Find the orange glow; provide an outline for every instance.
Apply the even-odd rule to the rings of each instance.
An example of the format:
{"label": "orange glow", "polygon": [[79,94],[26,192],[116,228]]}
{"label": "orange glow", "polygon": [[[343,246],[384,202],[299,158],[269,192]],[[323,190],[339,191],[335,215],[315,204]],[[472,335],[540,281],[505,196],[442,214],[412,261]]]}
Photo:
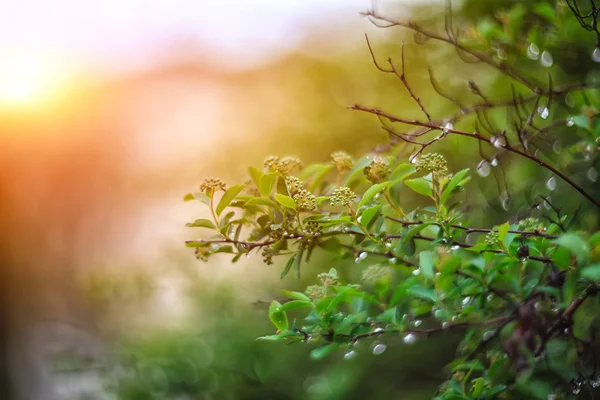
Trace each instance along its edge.
{"label": "orange glow", "polygon": [[65,87],[66,81],[66,74],[58,62],[50,58],[39,55],[25,54],[12,54],[12,55],[0,58],[0,108],[29,107],[42,104],[57,97]]}

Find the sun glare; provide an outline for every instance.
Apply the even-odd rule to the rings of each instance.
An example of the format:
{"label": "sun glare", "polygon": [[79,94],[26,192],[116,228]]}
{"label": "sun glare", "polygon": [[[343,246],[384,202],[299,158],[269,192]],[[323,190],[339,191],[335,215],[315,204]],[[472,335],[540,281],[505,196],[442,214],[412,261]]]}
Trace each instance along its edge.
{"label": "sun glare", "polygon": [[20,107],[37,105],[49,100],[57,96],[64,82],[62,72],[57,63],[46,57],[19,54],[15,54],[10,56],[0,58],[0,107]]}

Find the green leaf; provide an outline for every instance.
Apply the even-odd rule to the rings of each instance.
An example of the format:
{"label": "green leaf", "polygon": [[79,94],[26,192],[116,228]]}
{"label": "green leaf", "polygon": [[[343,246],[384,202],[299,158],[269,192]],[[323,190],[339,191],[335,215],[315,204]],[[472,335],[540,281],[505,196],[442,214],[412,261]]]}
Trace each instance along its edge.
{"label": "green leaf", "polygon": [[291,209],[296,210],[296,203],[291,197],[278,193],[276,195],[275,193],[275,198],[278,203],[286,207]]}
{"label": "green leaf", "polygon": [[420,298],[424,300],[430,301],[435,303],[438,300],[437,295],[434,290],[426,288],[422,286],[417,284],[417,285],[412,286],[407,289],[407,294]]}
{"label": "green leaf", "polygon": [[595,281],[600,281],[600,264],[594,264],[584,268],[581,272],[581,276],[584,278]]}
{"label": "green leaf", "polygon": [[298,308],[313,308],[313,304],[312,301],[294,300],[293,300],[283,304],[281,308],[282,311],[286,311]]}
{"label": "green leaf", "polygon": [[207,219],[196,219],[194,222],[186,224],[186,226],[191,227],[200,227],[212,229],[216,229],[216,227],[213,222]]}
{"label": "green leaf", "polygon": [[315,192],[323,180],[328,174],[334,166],[331,164],[316,164],[319,168],[314,178],[313,178],[311,183],[309,189],[311,192]]}
{"label": "green leaf", "polygon": [[228,206],[245,187],[247,185],[236,185],[231,187],[225,192],[220,201],[216,209],[216,215],[220,215],[224,209]]}
{"label": "green leaf", "polygon": [[268,198],[262,198],[256,197],[258,198],[253,198],[249,200],[244,204],[249,205],[263,205],[278,208],[277,203],[272,200]]}
{"label": "green leaf", "polygon": [[379,193],[384,189],[391,183],[389,182],[384,182],[382,183],[374,184],[366,190],[361,199],[358,206],[359,208],[363,206],[370,201],[373,197]]}
{"label": "green leaf", "polygon": [[280,341],[285,339],[286,338],[279,335],[269,335],[267,336],[262,336],[257,338],[256,340],[273,341]]}
{"label": "green leaf", "polygon": [[280,279],[282,279],[287,275],[291,268],[297,255],[294,255],[296,256],[290,258],[286,264],[286,265],[280,276]]}
{"label": "green leaf", "polygon": [[310,354],[311,359],[315,360],[319,360],[324,358],[335,351],[339,348],[340,348],[340,345],[336,343],[330,343],[330,344],[320,347],[313,349]]}
{"label": "green leaf", "polygon": [[429,251],[422,251],[419,255],[419,267],[423,276],[432,281],[434,277],[434,268],[435,256],[433,252]]}
{"label": "green leaf", "polygon": [[572,233],[568,233],[554,240],[554,244],[555,243],[562,247],[566,248],[572,252],[577,258],[579,263],[583,263],[587,258],[589,254],[589,248],[586,242],[579,236]]}
{"label": "green leaf", "polygon": [[269,196],[272,190],[278,175],[276,172],[273,173],[266,174],[261,177],[259,188],[259,193],[260,191],[261,195],[266,197]]}
{"label": "green leaf", "polygon": [[261,179],[263,175],[263,172],[258,169],[254,167],[249,167],[249,173],[251,177],[257,188],[260,187]]}
{"label": "green leaf", "polygon": [[303,293],[281,289],[280,292],[286,296],[293,299],[305,301],[311,302],[311,299]]}
{"label": "green leaf", "polygon": [[417,193],[425,196],[432,197],[432,182],[428,181],[423,178],[414,179],[405,181],[405,185]]}
{"label": "green leaf", "polygon": [[510,228],[510,224],[507,222],[506,222],[498,228],[498,237],[500,242],[503,242]]}
{"label": "green leaf", "polygon": [[360,217],[360,223],[364,226],[368,226],[369,224],[378,213],[381,209],[380,205],[376,206],[375,206],[365,209],[362,213]]}
{"label": "green leaf", "polygon": [[345,181],[343,186],[349,186],[355,180],[363,176],[363,169],[373,161],[373,157],[368,156],[362,158],[355,162],[352,168]]}
{"label": "green leaf", "polygon": [[452,194],[453,190],[457,187],[464,177],[469,173],[469,169],[463,169],[454,175],[450,182],[449,182],[444,190],[440,199],[440,203],[443,204],[449,199]]}
{"label": "green leaf", "polygon": [[414,165],[407,163],[399,164],[390,175],[389,180],[393,182],[394,185],[396,185],[407,177],[413,174],[416,170]]}
{"label": "green leaf", "polygon": [[269,317],[271,321],[275,326],[278,329],[283,331],[288,329],[289,323],[286,312],[282,308],[282,304],[274,300],[269,307]]}
{"label": "green leaf", "polygon": [[210,198],[206,195],[203,193],[189,193],[184,196],[183,200],[187,202],[188,201],[197,200],[202,202],[207,205],[210,205]]}

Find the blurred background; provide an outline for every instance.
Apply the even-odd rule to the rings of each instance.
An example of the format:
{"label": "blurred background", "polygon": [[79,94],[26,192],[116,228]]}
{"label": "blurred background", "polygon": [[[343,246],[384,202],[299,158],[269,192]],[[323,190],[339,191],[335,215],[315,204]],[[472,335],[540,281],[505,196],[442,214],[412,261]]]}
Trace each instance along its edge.
{"label": "blurred background", "polygon": [[[378,29],[358,14],[372,7],[385,16],[417,20],[443,30],[444,1],[370,0],[214,0],[105,0],[101,2],[74,0],[4,0],[0,5],[0,201],[2,223],[0,293],[0,399],[72,399],[429,399],[444,376],[441,367],[453,357],[452,337],[409,347],[398,344],[376,358],[367,351],[355,360],[344,361],[342,355],[320,362],[310,361],[306,345],[287,348],[254,340],[272,329],[262,302],[269,302],[281,287],[303,290],[312,279],[279,281],[279,266],[264,266],[258,256],[233,265],[224,257],[221,262],[199,263],[182,242],[197,235],[183,226],[206,212],[200,205],[182,202],[182,195],[195,189],[204,177],[219,176],[230,185],[244,180],[248,165],[260,165],[268,155],[298,155],[305,163],[327,160],[331,152],[344,149],[357,157],[390,141],[376,119],[345,109],[355,103],[386,108],[404,117],[416,117],[418,110],[398,80],[375,69],[363,35],[368,34],[377,57],[398,59],[401,41],[405,40],[407,76],[436,119],[457,112],[452,103],[434,95],[426,69],[431,66],[439,82],[459,98],[474,102],[466,81],[471,78],[501,99],[511,92],[498,72],[479,65],[464,64],[451,48],[427,42],[401,29]],[[531,205],[517,195],[509,206],[507,182],[512,196],[535,182],[546,191],[548,176],[528,164],[500,160],[498,172],[481,174],[467,202],[491,223],[505,220]],[[593,74],[593,37],[568,28],[553,49],[556,77],[568,82]],[[497,10],[518,2],[508,0],[483,2],[473,0],[453,3],[456,19],[467,27],[485,18],[497,19]],[[454,168],[477,167],[482,160],[476,147],[449,140],[440,147]],[[549,67],[527,58],[524,65],[533,76]],[[571,172],[584,180],[597,157]],[[567,138],[557,152],[553,142],[547,156],[556,161],[570,142]],[[589,227],[597,226],[597,216],[583,207]],[[329,269],[332,265],[323,257],[311,269]],[[577,45],[586,56],[578,59]],[[412,148],[400,149],[407,158]],[[576,198],[565,206],[577,207]]]}

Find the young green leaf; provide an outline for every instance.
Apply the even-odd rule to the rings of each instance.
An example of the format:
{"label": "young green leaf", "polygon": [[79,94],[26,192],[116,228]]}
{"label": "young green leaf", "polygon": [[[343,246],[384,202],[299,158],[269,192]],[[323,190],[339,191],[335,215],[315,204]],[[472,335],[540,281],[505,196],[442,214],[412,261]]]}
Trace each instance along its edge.
{"label": "young green leaf", "polygon": [[389,186],[390,182],[384,182],[382,183],[374,184],[366,190],[361,199],[358,206],[359,208],[363,206],[367,203],[374,197],[388,186]]}
{"label": "young green leaf", "polygon": [[220,215],[222,212],[236,197],[245,187],[246,185],[240,184],[242,185],[236,185],[229,188],[223,195],[219,203],[216,208],[216,215]]}
{"label": "young green leaf", "polygon": [[277,178],[277,173],[270,173],[262,176],[260,181],[259,190],[262,196],[268,197],[270,195],[274,185]]}
{"label": "young green leaf", "polygon": [[405,185],[417,193],[425,196],[432,197],[433,193],[432,182],[428,181],[423,178],[416,178],[418,179],[406,180]]}
{"label": "young green leaf", "polygon": [[274,300],[269,307],[269,317],[271,321],[277,329],[282,330],[287,330],[289,326],[289,323],[286,312],[282,308],[282,304]]}
{"label": "young green leaf", "polygon": [[275,197],[276,201],[280,204],[286,207],[291,209],[296,210],[296,204],[294,200],[290,197],[276,192]]}
{"label": "young green leaf", "polygon": [[444,190],[440,199],[440,204],[445,204],[452,194],[454,189],[457,187],[462,180],[468,173],[470,169],[463,169],[454,175],[450,182],[449,182]]}
{"label": "young green leaf", "polygon": [[207,219],[196,219],[194,222],[186,224],[187,227],[200,227],[212,229],[216,229],[216,227],[213,222]]}

